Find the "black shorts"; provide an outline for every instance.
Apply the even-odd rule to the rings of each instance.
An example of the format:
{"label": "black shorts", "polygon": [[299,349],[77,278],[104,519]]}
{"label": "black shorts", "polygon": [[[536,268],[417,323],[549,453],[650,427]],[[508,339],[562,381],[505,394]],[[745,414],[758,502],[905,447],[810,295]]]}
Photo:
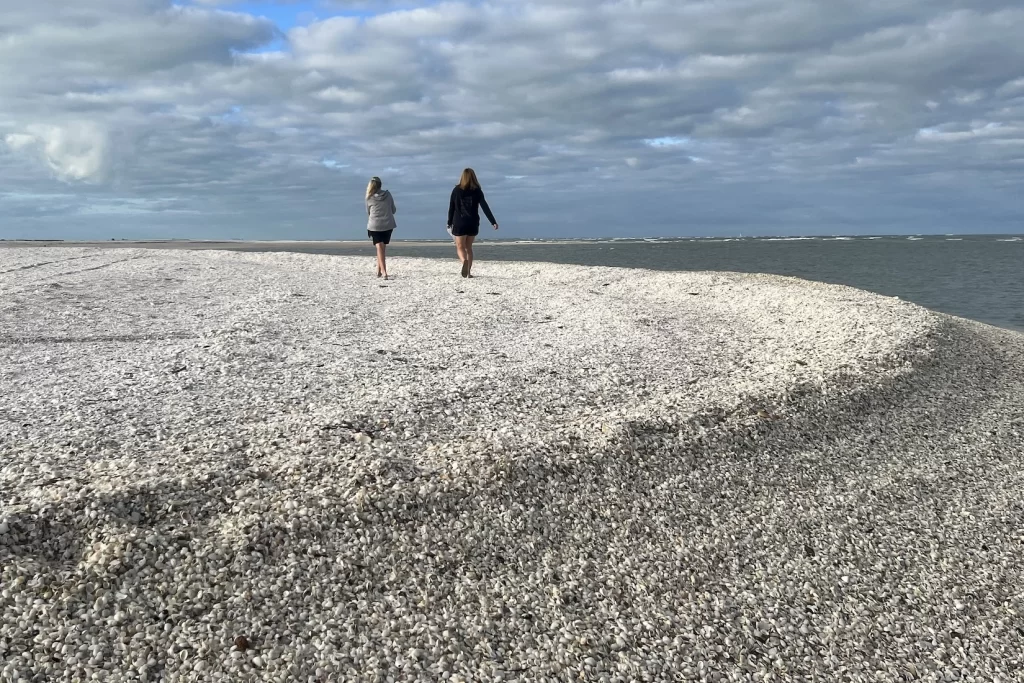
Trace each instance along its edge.
{"label": "black shorts", "polygon": [[479,226],[472,227],[470,226],[454,226],[452,232],[452,237],[467,236],[478,236],[479,232]]}
{"label": "black shorts", "polygon": [[368,236],[371,238],[374,245],[382,243],[386,245],[390,243],[393,230],[388,230],[386,231],[368,231]]}

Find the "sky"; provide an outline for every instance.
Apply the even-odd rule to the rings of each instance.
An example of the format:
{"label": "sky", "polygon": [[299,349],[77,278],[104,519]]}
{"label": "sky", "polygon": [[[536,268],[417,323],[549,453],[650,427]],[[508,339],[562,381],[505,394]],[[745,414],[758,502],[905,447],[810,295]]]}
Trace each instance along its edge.
{"label": "sky", "polygon": [[443,238],[449,193],[464,166],[475,167],[506,238],[1024,232],[1024,6],[1017,0],[456,0],[450,2],[229,0],[0,0],[0,239],[364,239],[364,192],[369,176],[380,175],[398,205],[396,238]]}

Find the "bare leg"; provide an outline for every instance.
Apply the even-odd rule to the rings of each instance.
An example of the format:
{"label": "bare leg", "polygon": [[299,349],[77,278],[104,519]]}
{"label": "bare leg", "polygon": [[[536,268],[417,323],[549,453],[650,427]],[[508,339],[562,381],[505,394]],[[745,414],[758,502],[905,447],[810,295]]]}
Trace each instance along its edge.
{"label": "bare leg", "polygon": [[466,256],[466,261],[468,262],[467,277],[472,277],[471,271],[473,263],[473,244],[476,236],[467,236],[465,239],[464,252]]}
{"label": "bare leg", "polygon": [[385,252],[386,246],[384,243],[378,243],[376,246],[378,272],[382,274],[385,279],[387,279],[387,273]]}
{"label": "bare leg", "polygon": [[462,274],[464,278],[467,275],[468,259],[466,248],[467,241],[469,238],[465,236],[456,236],[455,239],[456,247],[460,262],[462,263]]}

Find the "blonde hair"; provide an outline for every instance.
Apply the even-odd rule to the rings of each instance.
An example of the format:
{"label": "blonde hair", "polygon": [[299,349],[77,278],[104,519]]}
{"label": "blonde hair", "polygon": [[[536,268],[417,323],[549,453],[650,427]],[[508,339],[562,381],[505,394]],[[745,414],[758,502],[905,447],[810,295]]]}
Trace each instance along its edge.
{"label": "blonde hair", "polygon": [[374,194],[380,190],[382,186],[382,182],[380,178],[375,176],[371,178],[367,187],[366,194],[367,199]]}
{"label": "blonde hair", "polygon": [[472,168],[465,168],[460,176],[459,187],[464,190],[477,189],[482,189],[475,172]]}

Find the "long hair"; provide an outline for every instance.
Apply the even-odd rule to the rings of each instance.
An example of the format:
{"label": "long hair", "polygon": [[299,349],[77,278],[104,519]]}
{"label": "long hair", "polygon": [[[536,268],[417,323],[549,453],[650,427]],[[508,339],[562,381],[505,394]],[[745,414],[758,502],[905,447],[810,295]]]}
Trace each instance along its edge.
{"label": "long hair", "polygon": [[382,182],[380,178],[375,176],[371,178],[367,187],[366,194],[367,199],[374,194],[380,190],[382,186]]}
{"label": "long hair", "polygon": [[459,183],[459,187],[464,190],[482,189],[475,172],[472,168],[467,168],[463,170]]}

